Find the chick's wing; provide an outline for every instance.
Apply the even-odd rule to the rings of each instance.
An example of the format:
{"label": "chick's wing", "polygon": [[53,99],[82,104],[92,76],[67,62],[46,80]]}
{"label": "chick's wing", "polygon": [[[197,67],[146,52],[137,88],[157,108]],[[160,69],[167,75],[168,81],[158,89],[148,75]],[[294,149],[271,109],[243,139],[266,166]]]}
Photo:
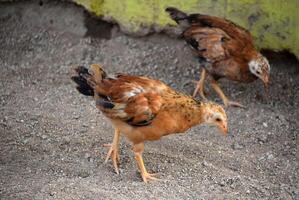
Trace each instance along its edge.
{"label": "chick's wing", "polygon": [[110,86],[106,90],[106,96],[100,95],[97,96],[96,104],[101,111],[108,117],[112,119],[118,119],[123,121],[133,126],[141,126],[150,124],[151,122],[159,111],[163,102],[163,99],[161,95],[168,87],[161,82],[142,77],[123,75],[119,75],[116,79],[104,80],[108,82],[102,85]]}

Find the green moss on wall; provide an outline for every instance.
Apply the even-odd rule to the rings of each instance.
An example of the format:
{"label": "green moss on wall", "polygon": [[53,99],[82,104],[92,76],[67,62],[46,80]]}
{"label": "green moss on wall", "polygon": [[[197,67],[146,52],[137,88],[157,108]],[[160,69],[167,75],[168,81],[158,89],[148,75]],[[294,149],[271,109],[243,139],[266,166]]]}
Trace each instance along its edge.
{"label": "green moss on wall", "polygon": [[163,10],[169,6],[175,6],[189,13],[194,12],[198,12],[227,18],[249,29],[255,38],[256,43],[259,48],[271,49],[277,51],[284,50],[288,50],[293,53],[299,58],[299,25],[299,12],[295,9],[299,7],[299,0],[188,0],[184,1],[178,0],[73,0],[91,12],[109,21],[114,21],[120,24],[123,31],[134,33],[140,33],[144,34],[153,31],[158,31],[162,30],[170,25],[176,25]]}

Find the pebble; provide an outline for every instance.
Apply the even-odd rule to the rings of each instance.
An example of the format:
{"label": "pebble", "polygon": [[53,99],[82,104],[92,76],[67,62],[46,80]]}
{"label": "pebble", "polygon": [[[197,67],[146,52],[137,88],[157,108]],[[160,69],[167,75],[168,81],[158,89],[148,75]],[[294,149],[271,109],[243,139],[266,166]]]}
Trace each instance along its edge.
{"label": "pebble", "polygon": [[207,162],[207,161],[204,160],[202,163],[203,166],[208,167],[212,166],[212,164]]}
{"label": "pebble", "polygon": [[274,155],[270,153],[267,153],[267,158],[268,160],[272,160],[274,157]]}
{"label": "pebble", "polygon": [[42,135],[41,138],[45,140],[46,138],[47,140],[47,135]]}
{"label": "pebble", "polygon": [[224,187],[225,185],[225,183],[223,179],[222,181],[218,183],[221,187]]}
{"label": "pebble", "polygon": [[80,117],[80,115],[77,115],[73,116],[73,119],[79,119]]}
{"label": "pebble", "polygon": [[264,134],[261,135],[257,138],[259,143],[262,144],[268,142],[268,136]]}
{"label": "pebble", "polygon": [[53,196],[57,193],[52,191],[50,192],[49,193],[50,196]]}
{"label": "pebble", "polygon": [[179,63],[178,62],[178,59],[176,57],[173,62],[175,64]]}
{"label": "pebble", "polygon": [[232,149],[237,150],[243,149],[245,146],[243,144],[235,143],[232,145]]}
{"label": "pebble", "polygon": [[65,143],[70,143],[71,140],[70,137],[68,137],[68,136],[64,138]]}
{"label": "pebble", "polygon": [[80,171],[78,175],[78,176],[82,178],[86,178],[90,176],[89,172],[85,171]]}
{"label": "pebble", "polygon": [[91,156],[89,153],[85,153],[84,158],[89,159]]}
{"label": "pebble", "polygon": [[268,124],[265,122],[263,122],[263,126],[266,127],[268,127]]}

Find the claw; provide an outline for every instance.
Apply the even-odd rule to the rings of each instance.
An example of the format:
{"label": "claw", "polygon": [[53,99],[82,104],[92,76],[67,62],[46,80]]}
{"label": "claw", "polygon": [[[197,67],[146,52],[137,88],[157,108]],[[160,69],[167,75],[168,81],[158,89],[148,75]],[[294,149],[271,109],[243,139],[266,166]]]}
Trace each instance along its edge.
{"label": "claw", "polygon": [[157,181],[161,180],[161,179],[154,177],[159,174],[155,173],[153,173],[153,174],[145,172],[146,173],[141,174],[142,178],[145,183],[149,183],[147,182],[152,180],[153,181]]}
{"label": "claw", "polygon": [[237,102],[233,101],[229,101],[224,103],[226,107],[231,106],[243,108],[247,108],[245,106]]}
{"label": "claw", "polygon": [[116,173],[119,174],[119,172],[118,163],[120,159],[119,158],[118,148],[119,142],[120,133],[118,129],[115,129],[115,133],[112,144],[106,144],[102,145],[105,147],[109,147],[109,150],[105,159],[105,162],[106,164],[110,157],[111,159]]}
{"label": "claw", "polygon": [[238,102],[230,101],[229,100],[225,95],[219,86],[217,82],[217,80],[216,82],[213,78],[211,81],[211,85],[216,92],[220,97],[222,99],[225,106],[225,107],[232,106],[244,108],[246,108],[246,107],[239,103]]}
{"label": "claw", "polygon": [[119,170],[118,166],[119,158],[118,148],[110,144],[104,144],[103,146],[107,147],[111,147],[110,148],[108,152],[104,162],[105,162],[106,164],[110,157],[113,163],[114,169],[115,167],[115,171],[118,175],[119,174]]}
{"label": "claw", "polygon": [[155,177],[154,176],[158,175],[156,174],[152,174],[148,173],[144,165],[143,159],[142,157],[142,153],[144,149],[144,144],[142,143],[138,143],[140,144],[134,144],[133,149],[133,150],[135,154],[135,158],[137,162],[138,167],[140,171],[142,178],[145,183],[148,183],[148,181],[153,180],[161,180]]}

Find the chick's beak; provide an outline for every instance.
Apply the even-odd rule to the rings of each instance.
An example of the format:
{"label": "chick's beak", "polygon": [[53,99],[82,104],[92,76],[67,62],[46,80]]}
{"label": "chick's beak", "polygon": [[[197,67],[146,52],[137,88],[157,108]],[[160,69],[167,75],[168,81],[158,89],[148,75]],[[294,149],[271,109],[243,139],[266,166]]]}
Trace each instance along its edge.
{"label": "chick's beak", "polygon": [[220,129],[224,135],[227,135],[228,131],[228,128],[226,124],[223,124],[219,126]]}
{"label": "chick's beak", "polygon": [[270,76],[268,72],[264,72],[261,77],[262,80],[266,89],[267,89],[269,85],[269,81],[270,77],[268,76]]}
{"label": "chick's beak", "polygon": [[265,92],[267,96],[268,98],[269,96],[269,81],[270,77],[268,76],[270,76],[268,72],[264,72],[261,77],[262,80],[264,84]]}

